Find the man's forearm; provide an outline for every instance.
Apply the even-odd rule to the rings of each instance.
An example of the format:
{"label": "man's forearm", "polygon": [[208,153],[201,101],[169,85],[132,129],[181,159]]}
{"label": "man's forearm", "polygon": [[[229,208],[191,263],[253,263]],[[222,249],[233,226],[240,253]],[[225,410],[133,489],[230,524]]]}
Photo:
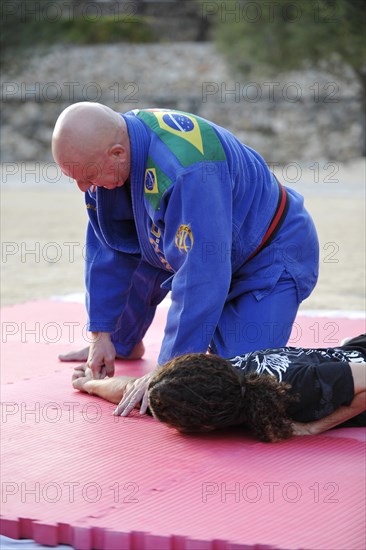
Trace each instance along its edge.
{"label": "man's forearm", "polygon": [[358,415],[366,410],[366,390],[357,394],[349,406],[343,406],[339,408],[331,414],[319,420],[312,422],[306,424],[309,431],[309,434],[314,435],[319,434],[336,426]]}

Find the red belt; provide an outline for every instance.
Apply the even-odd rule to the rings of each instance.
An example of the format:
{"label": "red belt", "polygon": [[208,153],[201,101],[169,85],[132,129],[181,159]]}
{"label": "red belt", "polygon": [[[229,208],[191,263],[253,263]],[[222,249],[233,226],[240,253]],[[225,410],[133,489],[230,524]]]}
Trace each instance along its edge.
{"label": "red belt", "polygon": [[283,185],[279,183],[276,177],[275,178],[279,187],[279,196],[277,205],[275,213],[265,234],[261,242],[251,255],[247,258],[246,263],[259,253],[263,249],[267,246],[273,241],[284,221],[286,217],[288,211],[289,205],[289,197],[287,192]]}

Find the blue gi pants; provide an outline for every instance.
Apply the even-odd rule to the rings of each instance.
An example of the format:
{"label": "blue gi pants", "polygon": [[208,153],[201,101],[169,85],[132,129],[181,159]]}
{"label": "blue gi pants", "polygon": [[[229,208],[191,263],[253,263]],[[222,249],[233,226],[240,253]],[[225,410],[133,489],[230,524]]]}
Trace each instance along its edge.
{"label": "blue gi pants", "polygon": [[[204,324],[197,328],[201,333],[202,345],[200,350],[189,348],[191,343],[187,342],[187,352],[198,351],[205,352],[210,339],[210,350],[214,353],[226,358],[252,351],[268,348],[282,347],[287,344],[300,303],[308,296],[316,284],[319,260],[319,249],[315,226],[305,210],[301,215],[291,217],[291,209],[296,207],[296,196],[293,195],[289,214],[281,230],[271,244],[252,259],[234,271],[232,283],[217,326]],[[142,340],[155,315],[156,307],[168,293],[168,289],[160,287],[172,274],[142,261],[134,274],[128,302],[119,319],[117,328],[112,337],[118,355],[125,356],[129,355],[135,345]]]}
{"label": "blue gi pants", "polygon": [[[236,355],[269,347],[281,347],[287,344],[298,309],[299,303],[295,282],[289,274],[284,271],[269,293],[262,297],[256,296],[251,290],[234,297],[229,295],[213,337],[210,346],[212,352],[224,357],[231,357]],[[170,274],[146,264],[142,263],[135,274],[128,303],[119,320],[117,328],[111,337],[118,355],[128,356],[136,344],[142,340],[154,317],[157,305],[164,299],[169,290],[159,287]],[[211,331],[215,327],[203,326],[202,331]]]}

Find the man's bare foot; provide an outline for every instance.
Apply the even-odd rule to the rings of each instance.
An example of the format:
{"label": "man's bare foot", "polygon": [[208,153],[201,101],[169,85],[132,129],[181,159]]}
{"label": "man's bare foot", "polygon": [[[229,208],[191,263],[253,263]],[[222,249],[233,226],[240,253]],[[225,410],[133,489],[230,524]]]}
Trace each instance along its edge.
{"label": "man's bare foot", "polygon": [[[67,353],[68,354],[62,354],[58,356],[59,360],[63,362],[75,362],[86,363],[88,359],[89,353],[89,346],[80,350]],[[135,345],[130,354],[126,357],[120,355],[116,355],[116,358],[126,360],[137,360],[142,358],[145,352],[145,348],[142,341]]]}
{"label": "man's bare foot", "polygon": [[142,358],[145,352],[145,347],[143,343],[143,341],[141,341],[135,345],[130,354],[126,357],[118,355],[117,354],[116,358],[127,360],[138,360]]}
{"label": "man's bare foot", "polygon": [[81,350],[70,352],[66,354],[60,354],[58,357],[60,361],[65,362],[75,362],[86,363],[86,362],[88,358],[89,351],[89,347],[86,347]]}

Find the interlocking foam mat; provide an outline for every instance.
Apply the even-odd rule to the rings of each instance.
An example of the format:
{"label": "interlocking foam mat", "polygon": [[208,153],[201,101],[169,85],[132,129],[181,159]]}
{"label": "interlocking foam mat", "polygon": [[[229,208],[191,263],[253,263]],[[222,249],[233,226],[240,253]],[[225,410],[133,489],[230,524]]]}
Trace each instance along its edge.
{"label": "interlocking foam mat", "polygon": [[[366,468],[365,429],[335,429],[320,436],[300,437],[276,444],[261,443],[235,429],[220,433],[192,436],[182,435],[135,410],[127,419],[112,416],[114,405],[97,398],[74,391],[70,383],[73,365],[59,362],[56,355],[85,345],[85,315],[83,305],[50,301],[39,301],[2,309],[2,501],[1,534],[15,539],[28,538],[47,545],[68,544],[76,549],[125,550],[337,550],[365,548],[365,472]],[[299,316],[290,344],[316,347],[336,345],[343,337],[365,332],[365,320],[358,319]],[[145,339],[147,359],[133,362],[118,362],[117,373],[142,375],[153,367],[160,346],[167,309],[160,308]]]}

